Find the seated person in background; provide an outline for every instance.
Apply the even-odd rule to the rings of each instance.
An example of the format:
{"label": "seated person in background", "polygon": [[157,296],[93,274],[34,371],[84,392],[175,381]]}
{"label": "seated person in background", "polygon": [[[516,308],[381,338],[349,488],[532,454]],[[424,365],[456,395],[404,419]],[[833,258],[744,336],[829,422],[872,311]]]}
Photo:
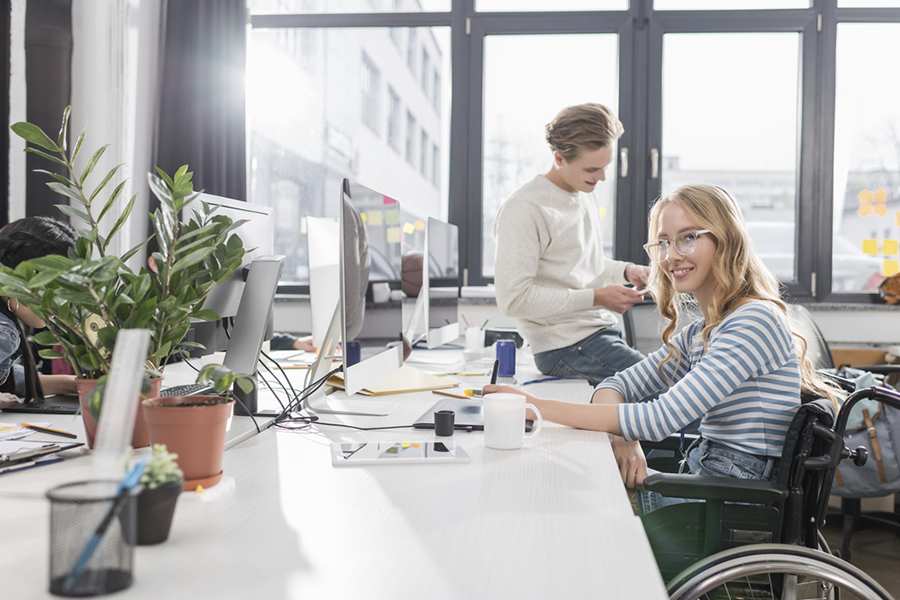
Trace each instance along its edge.
{"label": "seated person in background", "polygon": [[[38,328],[46,326],[30,309],[11,296],[0,295],[0,393],[0,409],[20,403],[23,399],[27,402],[43,399],[45,394],[77,393],[74,375],[44,375],[37,372],[34,358],[23,325]],[[67,255],[68,248],[74,248],[76,235],[73,229],[67,224],[48,217],[28,217],[8,224],[0,230],[0,263],[10,268],[14,268],[24,261],[52,254]],[[18,357],[25,364],[18,364],[14,362]]]}
{"label": "seated person in background", "polygon": [[[652,265],[650,284],[661,313],[669,322],[663,333],[663,347],[641,362],[598,385],[589,405],[526,397],[538,407],[544,419],[579,428],[613,433],[612,445],[625,485],[638,488],[648,472],[638,439],[661,440],[700,417],[700,438],[687,452],[687,466],[692,474],[765,479],[775,479],[786,429],[800,403],[801,390],[835,400],[835,390],[819,378],[806,356],[806,340],[792,332],[776,278],[767,270],[755,252],[737,202],[721,188],[707,185],[686,185],[659,200],[651,210],[647,249]],[[680,307],[690,293],[704,315],[674,335]],[[638,495],[641,513],[678,501],[641,490]],[[522,392],[506,386],[484,386],[484,394],[499,391]],[[667,389],[649,403],[640,400]]]}
{"label": "seated person in background", "polygon": [[553,152],[553,165],[546,174],[538,175],[513,193],[500,208],[494,227],[496,242],[495,282],[497,303],[504,315],[518,318],[518,331],[533,349],[536,366],[545,375],[584,378],[594,384],[642,360],[644,356],[626,344],[613,313],[622,313],[644,299],[640,293],[623,285],[630,282],[638,289],[645,287],[649,271],[647,267],[604,258],[602,234],[601,203],[595,190],[598,182],[605,181],[607,168],[613,161],[613,143],[625,132],[622,124],[607,107],[597,104],[584,104],[563,109],[546,128],[546,139]]}
{"label": "seated person in background", "polygon": [[270,343],[271,350],[301,350],[307,352],[315,352],[316,349],[312,341],[312,336],[298,337],[288,333],[275,333]]}

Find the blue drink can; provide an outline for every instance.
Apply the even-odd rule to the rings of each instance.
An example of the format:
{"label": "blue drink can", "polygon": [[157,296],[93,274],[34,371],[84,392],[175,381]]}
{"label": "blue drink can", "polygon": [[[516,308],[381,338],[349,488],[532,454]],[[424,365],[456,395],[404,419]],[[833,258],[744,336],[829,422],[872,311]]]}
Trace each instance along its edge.
{"label": "blue drink can", "polygon": [[496,358],[500,360],[498,372],[498,377],[511,377],[515,375],[516,357],[516,346],[515,341],[509,340],[500,340],[496,342]]}
{"label": "blue drink can", "polygon": [[349,341],[346,345],[344,360],[345,366],[351,366],[360,362],[361,354],[361,349],[360,342],[356,341]]}

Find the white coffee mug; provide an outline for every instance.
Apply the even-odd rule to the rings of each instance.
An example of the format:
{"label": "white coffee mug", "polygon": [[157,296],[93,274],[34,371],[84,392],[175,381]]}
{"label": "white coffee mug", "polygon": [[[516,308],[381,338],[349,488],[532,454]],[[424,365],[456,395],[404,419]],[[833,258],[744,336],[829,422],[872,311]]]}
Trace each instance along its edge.
{"label": "white coffee mug", "polygon": [[[522,447],[526,438],[532,438],[539,434],[542,426],[542,418],[540,412],[534,405],[526,403],[525,395],[510,393],[493,393],[483,396],[484,408],[484,441],[486,447],[497,449],[517,449]],[[536,414],[536,420],[529,435],[525,436],[525,417],[528,407]]]}

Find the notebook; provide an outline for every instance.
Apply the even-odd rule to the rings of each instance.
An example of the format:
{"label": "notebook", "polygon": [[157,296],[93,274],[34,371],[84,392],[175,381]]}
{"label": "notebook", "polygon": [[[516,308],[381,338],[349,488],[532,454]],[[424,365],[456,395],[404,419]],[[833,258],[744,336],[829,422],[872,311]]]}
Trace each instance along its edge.
{"label": "notebook", "polygon": [[77,396],[56,395],[46,397],[40,402],[23,403],[13,407],[2,409],[6,412],[17,413],[56,414],[77,414],[79,406],[79,401]]}
{"label": "notebook", "polygon": [[[460,383],[448,379],[425,373],[405,363],[398,369],[360,391],[359,393],[372,396],[434,390],[455,387]],[[327,380],[327,384],[344,390],[342,374],[338,373]]]}
{"label": "notebook", "polygon": [[[414,422],[413,427],[420,429],[434,429],[434,412],[441,410],[452,410],[454,414],[454,429],[469,431],[483,431],[484,427],[483,402],[477,399],[465,399],[447,397],[439,401]],[[534,421],[525,420],[525,431],[530,432]]]}

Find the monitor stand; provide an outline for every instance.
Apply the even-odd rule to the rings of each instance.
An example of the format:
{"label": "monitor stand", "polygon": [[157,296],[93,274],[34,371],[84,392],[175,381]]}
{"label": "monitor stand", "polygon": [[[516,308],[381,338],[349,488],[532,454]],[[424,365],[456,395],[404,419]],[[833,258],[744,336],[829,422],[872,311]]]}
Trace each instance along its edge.
{"label": "monitor stand", "polygon": [[332,393],[317,395],[307,400],[306,404],[309,409],[315,412],[327,414],[340,414],[370,416],[387,416],[391,414],[400,406],[399,402],[385,400],[365,399],[353,398],[341,390],[336,390]]}

